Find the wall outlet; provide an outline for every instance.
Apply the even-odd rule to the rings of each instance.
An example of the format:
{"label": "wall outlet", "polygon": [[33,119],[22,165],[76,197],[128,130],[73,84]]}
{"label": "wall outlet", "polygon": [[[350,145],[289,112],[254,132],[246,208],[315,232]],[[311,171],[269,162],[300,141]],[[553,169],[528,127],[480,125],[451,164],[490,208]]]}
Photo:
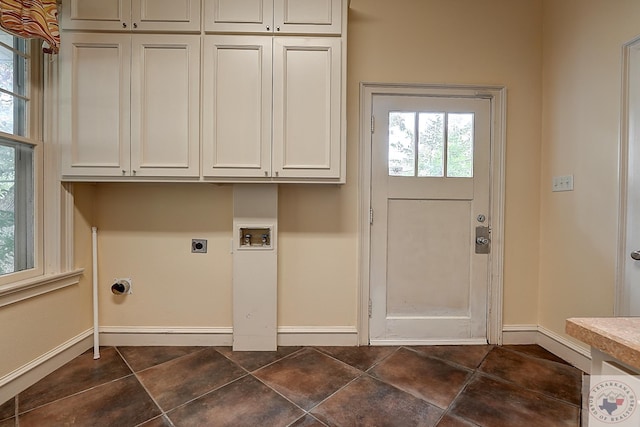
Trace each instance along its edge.
{"label": "wall outlet", "polygon": [[192,239],[191,250],[192,253],[207,253],[207,240],[205,239]]}
{"label": "wall outlet", "polygon": [[569,191],[573,191],[574,187],[573,179],[573,175],[567,175],[563,176],[554,176],[553,178],[552,191],[555,192]]}

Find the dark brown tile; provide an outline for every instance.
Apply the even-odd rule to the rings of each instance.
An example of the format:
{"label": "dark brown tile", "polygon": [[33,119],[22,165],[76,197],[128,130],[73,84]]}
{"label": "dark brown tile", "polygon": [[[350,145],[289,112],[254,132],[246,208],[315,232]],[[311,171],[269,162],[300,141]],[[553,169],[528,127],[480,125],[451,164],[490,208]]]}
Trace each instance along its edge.
{"label": "dark brown tile", "polygon": [[496,347],[490,352],[481,365],[479,370],[517,384],[527,389],[537,391],[563,400],[573,404],[579,405],[581,401],[582,374],[580,370],[567,365],[557,363],[542,359],[533,358],[519,353]]}
{"label": "dark brown tile", "polygon": [[15,418],[11,418],[7,419],[0,421],[0,427],[15,427],[16,425],[16,423]]}
{"label": "dark brown tile", "polygon": [[481,375],[476,375],[450,407],[450,414],[464,418],[482,426],[533,426],[556,427],[578,427],[580,422],[578,407],[517,386]]}
{"label": "dark brown tile", "polygon": [[100,349],[100,359],[93,360],[93,350],[88,351],[66,364],[26,390],[19,394],[18,408],[20,413],[105,383],[130,375],[131,371],[113,347],[109,347]]}
{"label": "dark brown tile", "polygon": [[61,426],[73,425],[82,426],[133,426],[158,416],[162,413],[134,376],[131,376],[109,383],[38,408],[20,415],[18,424],[22,427]]}
{"label": "dark brown tile", "polygon": [[168,416],[176,426],[185,427],[193,426],[198,427],[205,425],[226,426],[286,426],[303,415],[303,411],[251,376],[247,376],[241,379],[178,408],[168,413]]}
{"label": "dark brown tile", "polygon": [[311,348],[306,348],[294,354],[273,364],[254,372],[255,376],[295,403],[307,410],[316,405],[333,393],[361,374],[361,371],[336,360]]}
{"label": "dark brown tile", "polygon": [[471,376],[471,371],[456,367],[444,362],[407,349],[402,348],[369,371],[371,375],[404,391],[418,398],[425,400],[442,408],[447,408]]}
{"label": "dark brown tile", "polygon": [[11,398],[6,402],[4,404],[0,405],[0,420],[2,420],[15,416],[15,398]]}
{"label": "dark brown tile", "polygon": [[206,348],[201,350],[142,371],[137,374],[140,380],[156,400],[163,410],[167,411],[198,397],[243,376],[247,373],[238,366],[224,357],[213,348]]}
{"label": "dark brown tile", "polygon": [[231,347],[217,347],[216,349],[222,354],[250,372],[279,360],[299,350],[302,347],[278,347],[277,351],[272,352],[268,351],[232,351]]}
{"label": "dark brown tile", "polygon": [[548,360],[563,364],[570,365],[569,363],[538,345],[505,345],[501,348],[519,352],[530,356]]}
{"label": "dark brown tile", "polygon": [[305,417],[301,418],[289,426],[290,427],[326,427],[326,425],[310,415],[306,415]]}
{"label": "dark brown tile", "polygon": [[435,426],[443,411],[439,408],[368,376],[364,375],[344,388],[311,411],[314,416],[329,426],[373,426],[382,427],[413,426]]}
{"label": "dark brown tile", "polygon": [[477,427],[477,425],[470,422],[461,418],[448,414],[446,414],[440,421],[437,425],[437,427]]}
{"label": "dark brown tile", "polygon": [[360,370],[365,371],[381,360],[393,353],[398,347],[359,346],[361,347],[317,347],[317,349]]}
{"label": "dark brown tile", "polygon": [[161,416],[139,425],[138,427],[174,427],[173,425],[166,416]]}
{"label": "dark brown tile", "polygon": [[429,356],[436,357],[443,360],[459,364],[472,369],[476,369],[494,346],[490,345],[468,345],[458,346],[437,345],[433,346],[418,346],[406,347],[425,354]]}
{"label": "dark brown tile", "polygon": [[205,347],[161,346],[126,346],[124,347],[118,347],[118,350],[134,372],[137,372],[151,367],[203,349]]}

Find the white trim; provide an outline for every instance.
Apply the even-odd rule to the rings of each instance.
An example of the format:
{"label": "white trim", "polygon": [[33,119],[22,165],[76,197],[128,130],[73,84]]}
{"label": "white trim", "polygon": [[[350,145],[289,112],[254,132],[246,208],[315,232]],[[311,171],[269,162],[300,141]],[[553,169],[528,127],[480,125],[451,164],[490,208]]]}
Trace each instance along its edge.
{"label": "white trim", "polygon": [[91,346],[93,329],[89,329],[60,345],[21,367],[0,378],[0,402],[4,402],[23,391],[46,376],[83,353]]}
{"label": "white trim", "polygon": [[491,139],[491,205],[492,249],[489,281],[487,338],[489,343],[502,344],[502,327],[504,236],[505,149],[506,143],[506,88],[502,86],[443,85],[360,83],[360,149],[359,162],[360,166],[359,183],[360,202],[358,215],[359,227],[359,241],[358,252],[359,266],[358,311],[357,315],[358,343],[363,346],[369,344],[369,321],[368,312],[370,288],[370,236],[369,209],[371,205],[371,132],[372,100],[374,94],[420,94],[440,96],[454,96],[491,99],[491,118],[492,122]]}
{"label": "white trim", "polygon": [[621,119],[619,141],[618,186],[619,190],[618,231],[616,269],[615,296],[614,312],[615,316],[627,316],[631,314],[629,291],[625,285],[625,271],[628,260],[626,250],[628,181],[629,151],[631,143],[630,126],[630,116],[632,109],[630,92],[630,81],[631,55],[634,50],[639,54],[640,36],[624,45],[622,51],[622,77],[621,100]]}
{"label": "white trim", "polygon": [[[152,346],[156,345],[169,346],[231,346],[233,342],[233,327],[141,327],[133,326],[127,327],[101,326],[100,331],[101,346]],[[352,326],[320,327],[309,326],[301,327],[284,326],[277,329],[278,335],[277,342],[278,346],[358,346],[357,329]]]}
{"label": "white trim", "polygon": [[303,327],[297,327],[286,326],[282,327],[278,327],[278,346],[358,346],[358,333],[357,328],[350,326],[320,327],[309,326]]}
{"label": "white trim", "polygon": [[539,325],[536,344],[537,344],[576,367],[584,372],[589,373],[591,369],[591,353],[590,349],[576,344],[564,337]]}
{"label": "white trim", "polygon": [[503,345],[533,344],[535,344],[538,332],[538,328],[537,325],[532,325],[526,324],[524,325],[507,325],[503,326]]}
{"label": "white trim", "polygon": [[233,341],[232,335],[233,329],[229,327],[114,327],[104,326],[100,328],[100,340],[103,346],[231,346]]}
{"label": "white trim", "polygon": [[8,305],[30,298],[48,293],[69,286],[74,285],[79,283],[80,277],[83,273],[85,269],[78,269],[71,272],[41,276],[24,280],[0,287],[0,307]]}
{"label": "white trim", "polygon": [[393,340],[375,339],[370,341],[370,346],[414,346],[437,345],[486,345],[487,341],[484,339],[472,339],[450,340],[431,339],[429,340]]}
{"label": "white trim", "polygon": [[538,325],[505,325],[503,328],[503,345],[536,344],[585,372],[589,374],[591,366],[591,353],[590,348],[578,345],[563,336]]}

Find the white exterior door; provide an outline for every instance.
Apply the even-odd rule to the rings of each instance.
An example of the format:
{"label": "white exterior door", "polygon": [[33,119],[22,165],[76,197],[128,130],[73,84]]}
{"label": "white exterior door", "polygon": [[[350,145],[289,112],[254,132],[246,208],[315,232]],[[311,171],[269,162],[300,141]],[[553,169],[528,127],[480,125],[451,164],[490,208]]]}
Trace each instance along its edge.
{"label": "white exterior door", "polygon": [[371,227],[370,294],[371,303],[370,340],[371,344],[406,343],[487,343],[489,256],[486,252],[490,249],[490,149],[491,101],[487,99],[416,96],[375,95],[373,99],[374,131],[372,135],[372,158],[371,199],[373,218]]}
{"label": "white exterior door", "polygon": [[627,48],[627,101],[628,127],[626,178],[622,177],[621,182],[627,182],[626,194],[622,195],[626,209],[625,217],[623,225],[625,232],[621,238],[623,247],[619,253],[622,279],[622,288],[618,301],[617,314],[625,316],[640,316],[640,196],[640,143],[640,41],[638,41]]}

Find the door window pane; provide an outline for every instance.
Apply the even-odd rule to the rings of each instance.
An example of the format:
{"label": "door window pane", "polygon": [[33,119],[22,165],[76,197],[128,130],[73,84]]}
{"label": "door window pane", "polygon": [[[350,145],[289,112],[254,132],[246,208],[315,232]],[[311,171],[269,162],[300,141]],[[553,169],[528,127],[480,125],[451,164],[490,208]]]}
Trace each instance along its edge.
{"label": "door window pane", "polygon": [[473,177],[473,148],[474,142],[473,138],[474,128],[474,113],[449,113],[448,118],[447,159],[447,177]]}
{"label": "door window pane", "polygon": [[391,112],[389,115],[389,151],[388,155],[389,171],[389,176],[415,176],[415,125],[416,115],[412,112]]}
{"label": "door window pane", "polygon": [[418,176],[423,177],[444,177],[445,124],[445,113],[419,113],[419,134],[418,157]]}

